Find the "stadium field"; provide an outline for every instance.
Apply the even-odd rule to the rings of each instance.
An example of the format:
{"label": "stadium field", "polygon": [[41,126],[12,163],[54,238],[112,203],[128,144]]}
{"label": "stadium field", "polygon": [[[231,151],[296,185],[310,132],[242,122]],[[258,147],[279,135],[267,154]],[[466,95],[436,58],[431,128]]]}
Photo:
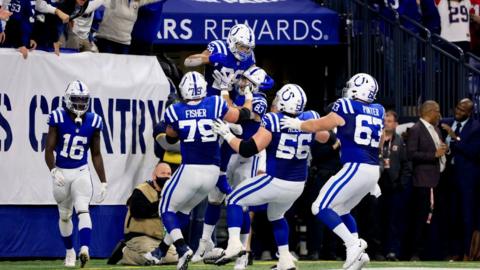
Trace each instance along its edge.
{"label": "stadium field", "polygon": [[[437,261],[433,262],[372,262],[364,269],[387,270],[434,269],[480,269],[480,262],[454,262]],[[22,269],[69,269],[63,267],[61,260],[41,260],[36,261],[4,261],[0,262],[0,269],[9,269],[13,270]],[[85,269],[156,269],[175,270],[175,265],[142,267],[128,266],[116,266],[106,265],[106,260],[92,260],[86,265]],[[342,262],[332,261],[302,261],[297,264],[299,270],[308,270],[327,269],[338,270],[342,269]],[[196,270],[207,270],[211,269],[220,270],[230,270],[234,268],[232,264],[221,267],[210,265],[196,264],[194,265],[189,265],[189,269]],[[246,268],[252,270],[269,269],[275,263],[272,261],[255,261],[253,266]],[[77,266],[78,270],[81,267]]]}

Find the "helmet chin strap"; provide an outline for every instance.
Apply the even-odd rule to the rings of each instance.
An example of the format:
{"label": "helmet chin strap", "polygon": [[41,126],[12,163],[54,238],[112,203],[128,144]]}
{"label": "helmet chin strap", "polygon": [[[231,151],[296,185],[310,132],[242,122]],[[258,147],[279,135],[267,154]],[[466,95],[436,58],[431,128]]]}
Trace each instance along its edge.
{"label": "helmet chin strap", "polygon": [[76,114],[75,123],[79,126],[81,126],[83,122],[82,118],[80,117],[84,114],[77,112],[74,113]]}

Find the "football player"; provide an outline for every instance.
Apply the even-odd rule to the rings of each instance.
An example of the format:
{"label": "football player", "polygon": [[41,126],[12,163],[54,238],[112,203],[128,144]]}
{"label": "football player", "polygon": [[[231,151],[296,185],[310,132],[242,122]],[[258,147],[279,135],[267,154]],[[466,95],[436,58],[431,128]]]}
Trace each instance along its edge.
{"label": "football player", "polygon": [[382,105],[373,103],[378,91],[378,84],[372,76],[364,73],[360,73],[355,75],[348,81],[344,90],[344,98],[337,100],[329,114],[319,119],[305,121],[294,118],[285,118],[281,120],[282,127],[297,129],[307,132],[312,132],[337,128],[337,136],[342,145],[341,160],[343,167],[337,174],[330,178],[322,188],[316,200],[312,205],[312,212],[345,242],[347,256],[344,265],[344,269],[356,269],[360,263],[360,268],[369,261],[368,255],[363,251],[367,248],[367,244],[363,239],[359,239],[355,220],[350,212],[361,200],[366,194],[376,191],[379,177],[379,144],[383,127],[384,109]]}
{"label": "football player", "polygon": [[[245,102],[245,92],[248,88],[253,93],[252,110],[251,119],[243,122],[239,125],[230,125],[231,130],[239,137],[246,140],[250,139],[256,132],[260,126],[261,120],[267,109],[267,101],[264,93],[259,91],[259,87],[265,80],[268,75],[262,68],[252,66],[243,74],[238,84],[239,94],[233,103],[238,107],[242,107]],[[244,180],[255,176],[260,172],[265,172],[265,150],[249,158],[245,158],[233,153],[233,151],[227,143],[223,144],[221,149],[228,153],[222,156],[221,177],[220,181],[224,181],[228,178],[229,182],[235,187]],[[202,260],[205,254],[212,250],[215,245],[211,239],[216,224],[220,218],[221,204],[226,196],[231,192],[225,192],[219,188],[215,188],[208,196],[208,204],[205,215],[205,222],[203,228],[202,238],[200,239],[199,246],[191,262],[198,262]],[[241,236],[244,247],[249,236],[250,220],[248,212],[244,212],[244,216],[245,220]],[[247,254],[238,259],[234,269],[245,269],[247,261]],[[228,91],[223,90],[221,95],[229,101]],[[231,157],[227,154],[233,154]]]}
{"label": "football player", "polygon": [[89,259],[89,249],[92,225],[89,213],[89,205],[93,192],[90,171],[87,161],[89,148],[91,152],[91,156],[94,167],[101,182],[100,202],[106,198],[107,185],[102,157],[100,149],[100,133],[103,126],[101,117],[95,113],[87,111],[89,106],[90,96],[88,88],[83,82],[77,80],[70,83],[67,87],[64,97],[66,108],[60,107],[50,113],[48,121],[49,126],[46,143],[45,160],[51,174],[53,182],[53,195],[58,205],[59,215],[59,229],[66,249],[65,266],[70,267],[75,267],[76,259],[76,253],[73,247],[72,236],[73,225],[71,219],[74,206],[79,220],[78,224],[81,268]]}
{"label": "football player", "polygon": [[223,137],[235,151],[244,157],[250,157],[266,149],[266,174],[247,179],[240,183],[227,198],[227,218],[229,237],[228,246],[216,263],[220,265],[228,262],[245,252],[240,238],[241,228],[244,221],[242,208],[267,204],[267,215],[272,225],[275,238],[279,252],[279,260],[277,267],[282,270],[295,269],[295,264],[288,247],[288,225],[283,214],[289,209],[302,192],[307,176],[307,162],[310,151],[310,145],[314,139],[324,142],[328,139],[328,132],[313,133],[280,127],[280,120],[285,117],[297,117],[303,120],[320,118],[317,112],[303,112],[307,100],[303,89],[295,84],[286,84],[276,93],[278,112],[265,114],[262,119],[262,123],[257,132],[248,140],[239,139],[231,133],[227,125],[220,121],[215,122],[214,131]]}
{"label": "football player", "polygon": [[[255,43],[255,36],[252,30],[248,25],[242,24],[237,24],[230,29],[226,42],[222,40],[215,40],[209,43],[206,50],[199,54],[191,55],[184,60],[184,65],[188,67],[193,67],[205,65],[205,75],[208,85],[207,96],[215,95],[219,95],[223,87],[222,84],[226,84],[230,86],[236,84],[240,79],[243,73],[255,63],[254,51]],[[273,87],[273,80],[269,77],[261,84],[261,90]],[[222,77],[224,78],[222,82]]]}
{"label": "football player", "polygon": [[[184,101],[167,107],[165,114],[166,132],[166,139],[170,144],[180,140],[182,163],[162,190],[162,196],[159,206],[159,210],[168,235],[156,250],[145,256],[160,260],[165,255],[169,245],[173,242],[179,255],[179,261],[176,269],[187,269],[193,252],[186,244],[180,229],[188,224],[190,211],[200,202],[206,198],[208,194],[216,185],[219,174],[220,152],[219,137],[213,130],[213,120],[220,119],[233,123],[250,119],[250,110],[246,108],[236,109],[228,106],[224,99],[219,96],[206,97],[207,91],[207,84],[203,76],[197,72],[188,72],[182,77],[179,87]],[[246,102],[251,108],[252,94],[248,93]]]}

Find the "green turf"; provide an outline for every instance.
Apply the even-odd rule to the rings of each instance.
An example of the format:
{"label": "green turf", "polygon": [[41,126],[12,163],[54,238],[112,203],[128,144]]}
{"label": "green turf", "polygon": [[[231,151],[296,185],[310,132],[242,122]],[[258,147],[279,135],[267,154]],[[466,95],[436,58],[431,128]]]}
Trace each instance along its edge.
{"label": "green turf", "polygon": [[[463,268],[480,269],[480,262],[371,262],[367,268],[372,268],[387,267],[391,268],[400,267],[408,267],[412,269],[417,269],[421,267],[444,268]],[[60,260],[52,261],[43,260],[41,261],[0,261],[0,269],[10,269],[14,270],[23,269],[64,269]],[[87,263],[86,269],[157,269],[174,270],[175,266],[135,267],[133,266],[112,266],[106,265],[106,260],[93,260]],[[342,262],[330,261],[302,261],[298,263],[298,270],[336,269],[342,269]],[[222,270],[226,269],[231,270],[233,269],[233,265],[229,265],[221,267],[200,264],[198,265],[190,265],[189,269],[196,270],[205,270],[209,269]],[[275,262],[255,261],[253,266],[247,268],[251,270],[269,269]]]}

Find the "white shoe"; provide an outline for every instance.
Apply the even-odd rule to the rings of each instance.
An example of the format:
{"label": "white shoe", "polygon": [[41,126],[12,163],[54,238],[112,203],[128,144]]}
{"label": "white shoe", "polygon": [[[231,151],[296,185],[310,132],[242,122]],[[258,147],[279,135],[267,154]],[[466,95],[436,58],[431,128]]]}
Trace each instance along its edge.
{"label": "white shoe", "polygon": [[184,270],[188,269],[188,264],[190,261],[193,255],[193,251],[189,248],[188,247],[188,251],[185,252],[179,259],[177,265],[177,270]]}
{"label": "white shoe", "polygon": [[357,239],[355,244],[352,245],[346,248],[346,260],[343,266],[344,270],[350,267],[360,256],[365,250],[368,246],[365,240],[361,239]]}
{"label": "white shoe", "polygon": [[243,270],[247,268],[248,260],[248,254],[245,254],[237,258],[235,263],[234,270]]}
{"label": "white shoe", "polygon": [[347,270],[361,270],[364,266],[370,262],[370,259],[367,253],[362,253],[360,256]]}
{"label": "white shoe", "polygon": [[64,266],[67,267],[75,267],[76,263],[76,254],[74,249],[73,248],[66,251],[66,256],[64,262]]}
{"label": "white shoe", "polygon": [[191,260],[193,262],[191,263],[196,263],[202,261],[206,253],[207,253],[213,250],[214,246],[214,244],[212,240],[210,240],[200,239],[198,248],[197,249]]}
{"label": "white shoe", "polygon": [[90,260],[89,253],[89,248],[86,246],[82,246],[80,250],[79,257],[81,263],[81,267],[82,269],[89,260]]}
{"label": "white shoe", "polygon": [[280,256],[277,265],[277,270],[295,270],[296,268],[293,258],[294,257],[290,254],[286,255],[288,256]]}
{"label": "white shoe", "polygon": [[242,243],[239,239],[229,239],[227,248],[223,251],[223,256],[216,261],[217,266],[218,265],[223,265],[235,259],[239,256],[243,255],[245,252]]}

